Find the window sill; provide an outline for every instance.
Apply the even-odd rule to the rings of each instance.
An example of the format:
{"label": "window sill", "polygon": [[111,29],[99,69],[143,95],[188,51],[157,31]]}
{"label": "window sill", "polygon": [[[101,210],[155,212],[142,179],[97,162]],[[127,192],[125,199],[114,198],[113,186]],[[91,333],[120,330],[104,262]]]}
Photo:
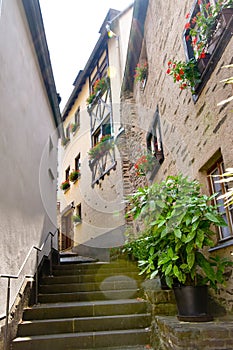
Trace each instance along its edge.
{"label": "window sill", "polygon": [[72,130],[72,136],[74,137],[80,128],[80,126],[77,126],[77,127],[74,132]]}
{"label": "window sill", "polygon": [[79,222],[75,222],[74,225],[75,226],[77,226],[81,224],[82,222],[80,220]]}
{"label": "window sill", "polygon": [[222,241],[218,243],[218,245],[214,247],[209,249],[208,251],[211,252],[222,249],[226,248],[230,246],[233,246],[233,237],[231,238],[230,239],[226,241]]}
{"label": "window sill", "polygon": [[63,193],[66,194],[70,189],[70,187],[65,190],[64,191]]}

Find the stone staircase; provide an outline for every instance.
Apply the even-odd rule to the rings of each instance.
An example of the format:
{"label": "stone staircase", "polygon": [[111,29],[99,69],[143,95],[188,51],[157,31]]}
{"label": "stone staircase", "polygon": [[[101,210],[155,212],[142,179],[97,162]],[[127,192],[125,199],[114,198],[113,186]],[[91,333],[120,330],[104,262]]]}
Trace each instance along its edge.
{"label": "stone staircase", "polygon": [[39,292],[39,303],[30,308],[24,310],[22,322],[19,324],[17,338],[12,341],[11,350],[42,350],[100,349],[149,349],[151,316],[148,310],[148,304],[144,299],[140,298],[139,289],[140,282],[136,265],[123,261],[119,261],[112,263],[82,262],[78,258],[76,262],[74,255],[70,260],[67,256],[61,260],[61,264],[53,267],[53,276],[41,277]]}

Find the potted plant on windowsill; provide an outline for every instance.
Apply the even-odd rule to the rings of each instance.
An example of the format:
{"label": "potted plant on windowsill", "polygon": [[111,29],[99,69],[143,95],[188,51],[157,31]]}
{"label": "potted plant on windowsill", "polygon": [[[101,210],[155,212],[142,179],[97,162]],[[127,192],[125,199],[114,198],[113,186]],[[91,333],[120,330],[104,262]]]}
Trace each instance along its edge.
{"label": "potted plant on windowsill", "polygon": [[139,176],[145,176],[148,174],[146,173],[152,172],[155,167],[155,166],[159,164],[159,162],[155,157],[155,156],[150,153],[146,153],[139,158],[135,164],[134,167],[136,170],[136,175]]}
{"label": "potted plant on windowsill", "polygon": [[140,64],[138,63],[135,69],[135,74],[134,76],[135,82],[140,82],[142,90],[143,89],[144,89],[148,75],[148,63],[146,62],[142,63],[144,64]]}
{"label": "potted plant on windowsill", "polygon": [[98,97],[101,97],[107,89],[109,84],[109,78],[107,77],[103,77],[103,78],[96,80],[96,81],[93,87],[93,91],[87,99],[86,102],[88,106],[88,108],[91,108],[92,104],[94,104]]}
{"label": "potted plant on windowsill", "polygon": [[197,8],[192,18],[190,13],[186,14],[187,23],[185,24],[186,36],[186,41],[189,41],[193,49],[194,56],[198,61],[204,59],[207,54],[212,54],[217,43],[222,34],[232,17],[233,0],[219,0],[213,6],[208,2],[201,0],[197,0]]}
{"label": "potted plant on windowsill", "polygon": [[77,130],[79,125],[77,124],[79,123],[74,123],[70,125],[70,128],[73,134],[75,134],[75,133]]}
{"label": "potted plant on windowsill", "polygon": [[74,222],[75,226],[81,223],[81,219],[80,215],[76,214],[72,216],[72,221]]}
{"label": "potted plant on windowsill", "polygon": [[72,171],[69,175],[69,180],[74,183],[79,179],[81,175],[79,170],[72,170]]}
{"label": "potted plant on windowsill", "polygon": [[70,138],[68,137],[64,137],[62,140],[62,146],[65,146],[63,147],[68,146],[66,145],[70,142]]}
{"label": "potted plant on windowsill", "polygon": [[64,191],[68,190],[70,188],[70,184],[69,180],[70,179],[66,180],[63,182],[61,184],[60,188]]}
{"label": "potted plant on windowsill", "polygon": [[105,155],[106,153],[107,152],[114,147],[114,143],[111,135],[104,135],[97,144],[90,149],[88,153],[89,157],[91,161],[96,161]]}
{"label": "potted plant on windowsill", "polygon": [[[200,184],[196,181],[190,181],[186,178],[180,175],[174,177],[170,176],[164,181],[159,184],[154,184],[145,189],[139,189],[131,198],[131,208],[130,212],[135,217],[143,213],[145,227],[143,239],[147,241],[147,253],[145,257],[139,261],[139,265],[142,269],[142,272],[154,278],[159,273],[164,276],[167,284],[170,288],[174,288],[174,291],[177,298],[178,318],[184,321],[205,321],[211,319],[207,311],[207,285],[215,289],[217,288],[217,284],[223,284],[225,280],[224,275],[225,267],[233,264],[229,260],[217,257],[213,258],[208,258],[203,252],[214,246],[214,237],[216,233],[212,229],[212,225],[221,226],[225,226],[226,224],[222,217],[218,214],[216,207],[210,204],[213,196],[209,197],[205,195],[200,195]],[[179,295],[180,293],[188,290],[188,296],[182,295],[181,299],[182,301],[180,310]],[[197,302],[197,298],[195,293],[203,298],[206,302]],[[183,310],[187,304],[192,309]],[[193,298],[190,302],[189,296]]]}

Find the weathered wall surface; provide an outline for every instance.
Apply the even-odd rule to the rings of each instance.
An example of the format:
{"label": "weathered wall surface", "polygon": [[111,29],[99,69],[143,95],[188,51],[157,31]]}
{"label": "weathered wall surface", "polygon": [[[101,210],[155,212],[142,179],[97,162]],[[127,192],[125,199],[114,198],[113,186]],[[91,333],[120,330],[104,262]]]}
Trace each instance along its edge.
{"label": "weathered wall surface", "polygon": [[[51,109],[49,104],[34,48],[27,25],[25,14],[20,1],[9,0],[3,2],[0,23],[0,102],[1,106],[0,117],[0,162],[1,166],[0,179],[0,233],[1,237],[0,244],[1,255],[0,260],[1,265],[0,274],[17,274],[29,250],[34,245],[39,247],[47,233],[56,229],[56,196],[57,148],[57,135]],[[6,280],[0,279],[0,315],[5,313],[6,291]],[[35,250],[34,250],[22,274],[30,274],[34,272],[35,262]],[[11,299],[12,303],[21,284],[22,279],[12,281]]]}
{"label": "weathered wall surface", "polygon": [[[220,68],[223,66],[232,63],[232,57],[233,37],[228,44],[199,97],[194,103],[191,92],[187,90],[181,91],[177,84],[173,84],[173,79],[166,74],[169,59],[185,60],[185,54],[182,39],[183,32],[186,21],[185,16],[194,4],[192,0],[180,3],[171,0],[167,1],[150,0],[145,24],[144,43],[146,49],[149,72],[147,82],[143,91],[136,82],[134,88],[135,116],[128,114],[126,107],[123,116],[124,123],[131,123],[131,130],[125,134],[128,145],[135,140],[132,130],[141,129],[140,124],[141,120],[140,111],[148,111],[148,125],[144,121],[142,130],[146,130],[151,118],[149,111],[155,111],[158,104],[160,116],[165,159],[153,181],[160,181],[168,176],[180,173],[199,180],[203,185],[203,192],[208,193],[207,177],[206,169],[211,163],[214,156],[220,149],[226,168],[233,165],[232,147],[233,143],[232,122],[232,104],[227,104],[223,106],[217,106],[218,102],[232,95],[232,87],[222,85],[219,81],[231,75],[228,70]],[[219,298],[226,300],[228,310],[232,312],[233,304],[231,299],[233,284],[229,280],[226,291]],[[132,165],[128,167],[127,179],[135,178],[135,172]],[[129,161],[137,159],[136,145],[129,157]],[[230,250],[220,249],[217,253],[230,257]],[[128,96],[123,97],[123,105],[128,104]],[[132,187],[137,186],[136,181],[131,181]],[[142,135],[141,145],[145,142]]]}

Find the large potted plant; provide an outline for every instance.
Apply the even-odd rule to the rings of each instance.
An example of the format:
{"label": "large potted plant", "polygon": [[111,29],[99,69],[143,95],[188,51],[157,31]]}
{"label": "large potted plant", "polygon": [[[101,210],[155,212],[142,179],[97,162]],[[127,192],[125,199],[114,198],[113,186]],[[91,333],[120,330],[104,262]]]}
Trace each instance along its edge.
{"label": "large potted plant", "polygon": [[[207,257],[209,247],[213,247],[215,232],[212,228],[212,225],[222,226],[226,224],[222,217],[218,214],[216,207],[210,204],[213,196],[209,197],[200,193],[200,185],[196,180],[191,181],[180,175],[174,177],[170,176],[164,181],[159,184],[155,184],[145,189],[140,189],[130,198],[131,206],[130,212],[135,218],[140,214],[144,215],[143,221],[145,225],[144,234],[147,232],[149,245],[147,247],[148,252],[146,258],[139,261],[139,266],[143,269],[142,271],[152,277],[156,276],[160,272],[165,278],[166,282],[169,287],[174,288],[179,313],[178,318],[187,321],[193,320],[198,321],[203,321],[211,319],[208,314],[207,309],[207,286],[217,289],[217,284],[223,284],[225,280],[224,277],[225,266],[232,264],[229,260],[217,257],[213,258]],[[186,291],[187,295],[181,296],[181,307],[180,309],[179,298],[182,291]],[[192,308],[185,309],[186,304]],[[197,301],[201,295],[201,302]]]}

